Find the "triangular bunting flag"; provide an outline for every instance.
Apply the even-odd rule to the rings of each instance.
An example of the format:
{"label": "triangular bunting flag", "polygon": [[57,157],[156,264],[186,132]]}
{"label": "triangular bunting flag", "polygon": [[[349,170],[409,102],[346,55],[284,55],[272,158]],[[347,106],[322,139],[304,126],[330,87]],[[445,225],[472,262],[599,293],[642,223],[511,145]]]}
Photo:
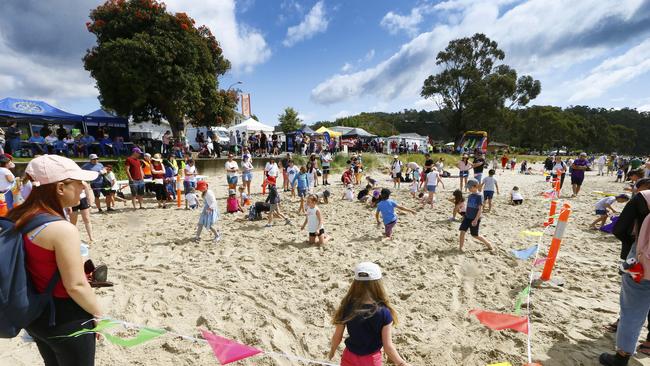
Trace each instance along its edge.
{"label": "triangular bunting flag", "polygon": [[261,350],[245,345],[236,342],[216,335],[206,330],[202,330],[202,335],[210,345],[216,358],[217,358],[221,365],[225,365],[242,359],[247,358],[262,352]]}
{"label": "triangular bunting flag", "polygon": [[114,327],[121,324],[120,323],[112,320],[100,320],[94,328],[90,329],[84,328],[73,333],[67,335],[59,336],[52,337],[52,338],[75,337],[83,335],[89,333],[99,333],[103,331]]}
{"label": "triangular bunting flag", "polygon": [[162,329],[144,328],[140,328],[134,338],[123,338],[110,334],[106,332],[100,332],[109,341],[114,344],[127,348],[136,346],[158,337],[166,333],[166,331]]}
{"label": "triangular bunting flag", "polygon": [[545,257],[543,258],[538,258],[534,261],[533,266],[537,266],[542,264],[546,262],[547,258]]}
{"label": "triangular bunting flag", "polygon": [[471,310],[469,313],[475,316],[482,324],[491,329],[498,330],[511,329],[528,335],[528,317],[522,317],[509,314],[504,314],[481,310]]}
{"label": "triangular bunting flag", "polygon": [[537,251],[538,247],[539,246],[535,245],[529,248],[518,250],[512,250],[513,255],[519,259],[525,260],[529,258],[534,255]]}
{"label": "triangular bunting flag", "polygon": [[515,305],[515,313],[516,315],[520,315],[521,311],[521,307],[524,301],[527,297],[530,291],[530,285],[529,285],[520,292],[517,296],[516,304]]}
{"label": "triangular bunting flag", "polygon": [[525,231],[521,231],[521,235],[524,236],[528,236],[539,237],[543,235],[543,232],[537,231],[533,231],[523,230]]}

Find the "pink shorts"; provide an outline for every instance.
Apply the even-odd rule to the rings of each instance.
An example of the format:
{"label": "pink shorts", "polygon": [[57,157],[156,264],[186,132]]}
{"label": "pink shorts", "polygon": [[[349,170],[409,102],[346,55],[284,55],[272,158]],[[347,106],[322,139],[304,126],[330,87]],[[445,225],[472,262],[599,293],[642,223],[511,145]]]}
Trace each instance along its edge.
{"label": "pink shorts", "polygon": [[382,355],[380,350],[372,354],[361,356],[355,354],[351,352],[346,348],[343,353],[341,360],[340,366],[382,366]]}

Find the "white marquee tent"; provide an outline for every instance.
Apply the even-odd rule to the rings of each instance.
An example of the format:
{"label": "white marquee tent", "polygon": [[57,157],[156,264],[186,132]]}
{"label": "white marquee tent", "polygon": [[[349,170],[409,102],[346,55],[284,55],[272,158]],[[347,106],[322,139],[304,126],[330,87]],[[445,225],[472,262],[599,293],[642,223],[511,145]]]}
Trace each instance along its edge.
{"label": "white marquee tent", "polygon": [[229,128],[230,131],[239,131],[240,133],[245,132],[248,134],[254,132],[264,131],[265,132],[273,132],[274,127],[266,125],[251,118],[248,119],[239,124],[236,125]]}

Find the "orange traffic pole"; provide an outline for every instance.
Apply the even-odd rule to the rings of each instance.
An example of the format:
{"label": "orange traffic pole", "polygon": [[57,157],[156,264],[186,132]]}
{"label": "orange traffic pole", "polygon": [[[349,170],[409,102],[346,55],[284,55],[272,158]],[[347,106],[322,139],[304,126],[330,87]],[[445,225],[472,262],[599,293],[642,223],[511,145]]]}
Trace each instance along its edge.
{"label": "orange traffic pole", "polygon": [[541,276],[541,280],[546,281],[550,280],[552,271],[560,248],[561,243],[568,221],[571,212],[571,208],[569,204],[564,204],[562,209],[560,212],[559,219],[552,240],[547,256],[544,268]]}
{"label": "orange traffic pole", "polygon": [[554,215],[555,217],[557,205],[557,201],[556,200],[552,200],[550,204],[550,208],[549,215],[547,221],[542,225],[545,227],[546,227],[553,224],[555,220]]}
{"label": "orange traffic pole", "polygon": [[176,180],[176,187],[177,203],[177,207],[180,208],[181,206],[181,199],[182,201],[181,194],[181,181],[180,174],[178,174]]}

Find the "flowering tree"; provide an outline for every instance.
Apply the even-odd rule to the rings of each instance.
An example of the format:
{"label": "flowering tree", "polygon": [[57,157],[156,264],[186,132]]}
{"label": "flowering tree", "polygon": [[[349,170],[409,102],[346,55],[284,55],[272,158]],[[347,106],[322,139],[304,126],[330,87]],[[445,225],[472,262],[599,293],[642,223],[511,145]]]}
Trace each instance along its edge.
{"label": "flowering tree", "polygon": [[205,126],[218,125],[233,118],[237,97],[235,92],[218,89],[218,76],[223,75],[230,67],[230,62],[223,57],[221,46],[206,26],[196,27],[194,20],[184,13],[169,14],[164,4],[155,0],[109,0],[90,12],[90,22],[86,23],[87,29],[97,37],[97,45],[88,50],[83,60],[84,66],[96,80],[102,106],[115,111],[121,115],[133,117],[135,121],[151,120],[158,123],[163,117],[169,122],[176,137],[184,128],[186,122]]}

